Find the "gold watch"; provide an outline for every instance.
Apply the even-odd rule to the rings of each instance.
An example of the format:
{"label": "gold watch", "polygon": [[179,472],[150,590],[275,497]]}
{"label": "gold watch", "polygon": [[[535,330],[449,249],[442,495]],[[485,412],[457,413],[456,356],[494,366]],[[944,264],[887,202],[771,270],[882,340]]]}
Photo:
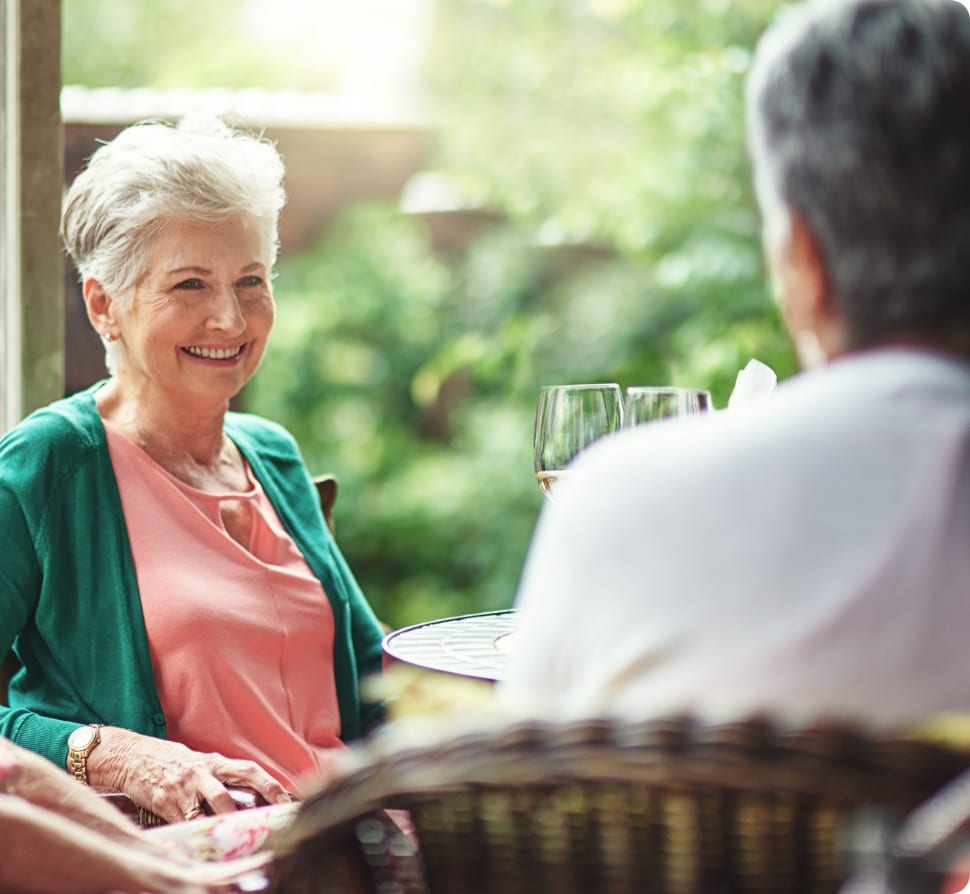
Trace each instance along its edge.
{"label": "gold watch", "polygon": [[104,724],[90,724],[76,728],[68,737],[68,756],[71,769],[75,778],[84,785],[88,785],[87,758],[101,740],[100,730]]}

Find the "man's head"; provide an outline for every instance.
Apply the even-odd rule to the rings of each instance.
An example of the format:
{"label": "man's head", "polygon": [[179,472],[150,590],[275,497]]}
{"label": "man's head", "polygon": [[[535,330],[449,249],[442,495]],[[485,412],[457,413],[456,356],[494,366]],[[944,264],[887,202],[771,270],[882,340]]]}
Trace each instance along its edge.
{"label": "man's head", "polygon": [[[970,344],[970,12],[956,0],[824,0],[788,10],[761,40],[748,84],[748,138],[757,192],[765,223],[765,246],[772,269],[781,279],[789,324],[797,340],[800,326],[811,327],[812,313],[798,303],[821,303],[839,327],[836,335],[822,333],[826,355],[889,341]],[[809,269],[808,281],[798,278]]]}

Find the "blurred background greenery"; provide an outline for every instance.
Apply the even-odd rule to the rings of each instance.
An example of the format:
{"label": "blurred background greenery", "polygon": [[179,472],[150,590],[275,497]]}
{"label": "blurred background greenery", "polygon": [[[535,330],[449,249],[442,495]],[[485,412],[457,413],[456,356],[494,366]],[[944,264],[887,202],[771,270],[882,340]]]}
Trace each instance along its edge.
{"label": "blurred background greenery", "polygon": [[[244,407],[280,421],[298,437],[312,471],[334,471],[341,481],[337,538],[380,616],[394,627],[443,616],[510,606],[542,498],[535,482],[531,451],[535,400],[542,384],[589,381],[707,386],[723,408],[739,368],[756,356],[787,377],[795,366],[764,276],[743,142],[743,83],[757,35],[781,4],[776,0],[389,0],[359,4],[357,24],[349,24],[347,4],[210,0],[203,4],[186,0],[64,0],[64,82],[90,86],[342,89],[352,75],[366,79],[390,60],[409,65],[435,148],[427,170],[414,183],[437,201],[417,206],[405,197],[347,205],[307,249],[281,257],[276,287],[280,318],[266,362],[241,399]],[[443,215],[472,224],[461,244],[443,248],[434,237]],[[394,34],[411,41],[392,52]]]}

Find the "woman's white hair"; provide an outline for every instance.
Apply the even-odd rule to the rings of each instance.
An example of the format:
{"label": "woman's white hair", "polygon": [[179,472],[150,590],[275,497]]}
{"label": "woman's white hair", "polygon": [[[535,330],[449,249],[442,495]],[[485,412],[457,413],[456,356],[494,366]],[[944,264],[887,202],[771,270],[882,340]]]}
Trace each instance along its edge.
{"label": "woman's white hair", "polygon": [[[256,222],[270,270],[278,254],[278,218],[285,202],[283,162],[273,143],[233,129],[215,117],[186,117],[175,125],[159,122],[144,122],[130,126],[94,152],[67,192],[61,220],[61,238],[77,269],[81,282],[93,277],[116,302],[127,303],[146,266],[153,239],[168,222],[218,222],[242,214]],[[106,354],[110,370],[116,345],[107,345]]]}

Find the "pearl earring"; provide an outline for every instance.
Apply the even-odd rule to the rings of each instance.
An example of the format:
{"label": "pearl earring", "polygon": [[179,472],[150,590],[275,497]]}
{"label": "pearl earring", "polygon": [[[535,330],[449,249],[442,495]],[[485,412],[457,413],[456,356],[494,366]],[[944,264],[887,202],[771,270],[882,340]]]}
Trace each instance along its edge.
{"label": "pearl earring", "polygon": [[111,343],[117,340],[117,336],[112,333],[108,332],[102,336],[104,342]]}

